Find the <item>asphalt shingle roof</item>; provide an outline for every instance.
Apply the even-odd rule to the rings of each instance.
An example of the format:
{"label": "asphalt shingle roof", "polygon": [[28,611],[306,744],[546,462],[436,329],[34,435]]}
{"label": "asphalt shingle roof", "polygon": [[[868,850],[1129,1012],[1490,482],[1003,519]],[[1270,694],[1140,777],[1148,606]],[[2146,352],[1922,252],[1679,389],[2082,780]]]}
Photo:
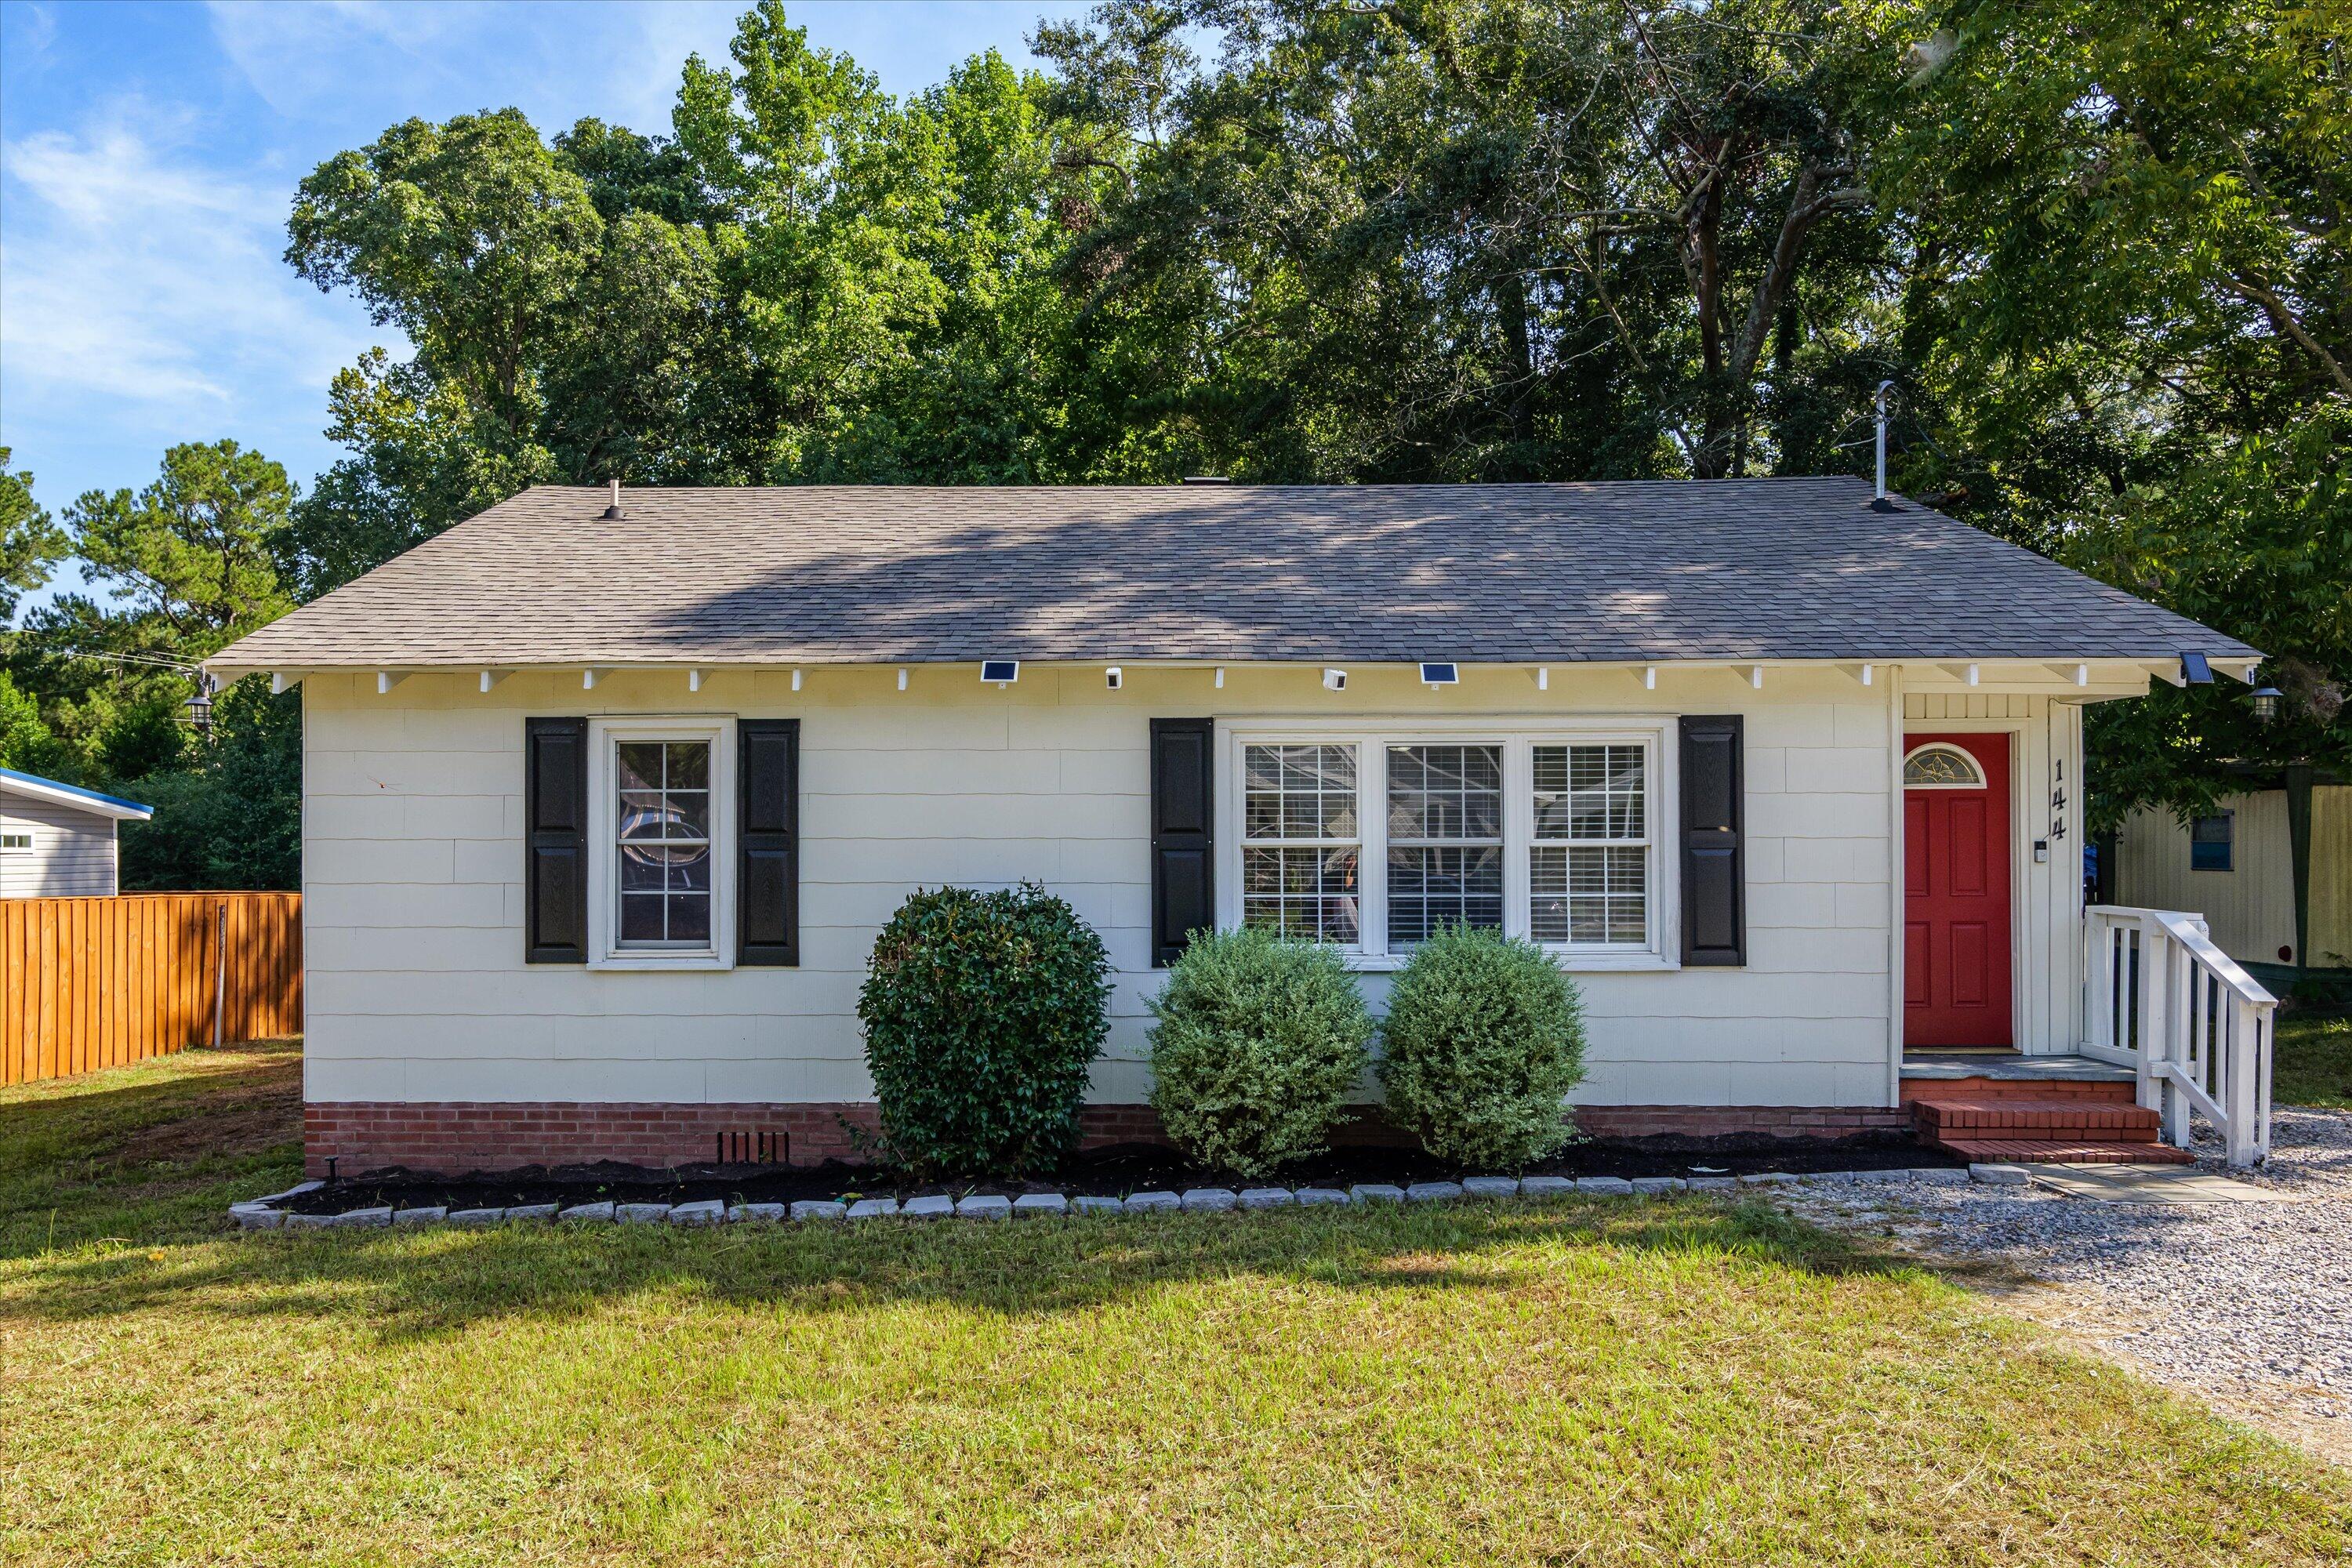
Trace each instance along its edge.
{"label": "asphalt shingle roof", "polygon": [[1499,662],[1820,658],[2043,658],[2257,657],[2247,646],[1905,500],[1892,514],[1872,510],[1867,483],[1832,478],[1682,482],[1367,487],[1188,486],[1105,488],[826,487],[630,489],[623,521],[603,521],[604,489],[542,486],[516,496],[240,641],[214,662],[245,668],[971,661],[979,658]]}

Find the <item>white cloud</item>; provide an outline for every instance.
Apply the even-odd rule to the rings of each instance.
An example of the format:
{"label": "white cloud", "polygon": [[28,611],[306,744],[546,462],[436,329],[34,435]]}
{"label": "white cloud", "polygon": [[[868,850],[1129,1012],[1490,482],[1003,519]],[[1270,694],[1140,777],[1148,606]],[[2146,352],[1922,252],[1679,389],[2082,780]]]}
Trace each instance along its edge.
{"label": "white cloud", "polygon": [[201,164],[190,153],[195,129],[185,117],[139,100],[119,100],[77,131],[42,131],[0,145],[0,175],[9,194],[9,232],[0,267],[0,344],[14,396],[31,399],[90,393],[184,408],[195,424],[239,412],[236,389],[297,384],[315,400],[334,371],[374,336],[294,276],[280,260],[283,220],[290,193],[264,188]]}
{"label": "white cloud", "polygon": [[[450,49],[480,13],[468,6],[431,4],[383,4],[373,0],[313,0],[308,4],[277,5],[212,0],[207,8],[215,40],[255,92],[280,114],[299,118],[373,84],[400,83],[413,89],[416,77],[445,78],[450,74]],[[353,65],[363,58],[366,69],[355,74]],[[459,49],[458,58],[475,58],[471,49]]]}
{"label": "white cloud", "polygon": [[339,0],[335,4],[264,5],[213,0],[207,10],[215,41],[252,90],[289,119],[349,121],[356,110],[384,125],[415,114],[432,119],[488,108],[518,106],[550,135],[588,114],[655,133],[667,130],[682,62],[689,53],[721,54],[746,0],[669,0],[655,4],[602,4],[562,7],[560,26],[549,25],[553,8],[535,4],[383,4],[372,0]]}
{"label": "white cloud", "polygon": [[45,56],[57,33],[57,19],[53,6],[33,3],[28,0],[15,8],[21,24],[12,42],[12,47],[30,56]]}

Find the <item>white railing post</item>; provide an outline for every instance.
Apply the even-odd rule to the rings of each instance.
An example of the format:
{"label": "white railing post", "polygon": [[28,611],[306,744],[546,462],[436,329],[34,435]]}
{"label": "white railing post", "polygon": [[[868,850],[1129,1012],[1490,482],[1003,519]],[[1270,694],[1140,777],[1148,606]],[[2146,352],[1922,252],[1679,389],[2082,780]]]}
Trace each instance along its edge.
{"label": "white railing post", "polygon": [[2086,915],[2085,929],[2088,955],[2085,969],[2089,989],[2086,997],[2086,1043],[2095,1050],[2116,1048],[2115,1004],[2115,927],[2102,915],[2095,912]]}
{"label": "white railing post", "polygon": [[[2196,1081],[2204,1081],[2204,1053],[2199,1049],[2200,1009],[2197,981],[2198,970],[2187,948],[2168,941],[2164,943],[2168,998],[2165,1016],[2168,1022],[2160,1060],[2178,1062]],[[2164,1139],[2177,1147],[2188,1147],[2191,1137],[2189,1100],[2168,1078],[2160,1080]]]}
{"label": "white railing post", "polygon": [[[2135,1067],[2138,1104],[2159,1112],[2163,1138],[2179,1147],[2189,1145],[2191,1114],[2204,1115],[2222,1140],[2227,1161],[2235,1167],[2259,1163],[2270,1152],[2274,998],[2214,944],[2201,917],[2172,911],[2096,905],[2085,910],[2087,952],[2084,1052]],[[2136,973],[2126,970],[2136,954]]]}
{"label": "white railing post", "polygon": [[2223,1054],[2227,1063],[2219,1098],[2227,1110],[2225,1156],[2231,1166],[2251,1165],[2267,1154],[2267,1148],[2256,1097],[2260,1074],[2256,1063],[2257,1047],[2265,1022],[2252,1004],[2242,998],[2233,998],[2228,1012],[2231,1049]]}
{"label": "white railing post", "polygon": [[2137,1103],[2144,1108],[2168,1113],[2168,1081],[2161,1074],[2163,1064],[2171,1057],[2168,1012],[2170,946],[2157,921],[2144,919],[2139,924],[2137,969],[2138,993],[2135,1042],[2138,1054]]}

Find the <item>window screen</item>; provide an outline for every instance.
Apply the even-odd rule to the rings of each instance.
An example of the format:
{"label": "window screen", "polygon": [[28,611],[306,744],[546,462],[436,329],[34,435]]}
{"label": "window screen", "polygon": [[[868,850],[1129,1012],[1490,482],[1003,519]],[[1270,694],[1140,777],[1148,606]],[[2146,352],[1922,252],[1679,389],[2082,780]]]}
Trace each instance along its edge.
{"label": "window screen", "polygon": [[1410,946],[1447,922],[1499,929],[1503,922],[1503,795],[1501,747],[1493,743],[1391,746],[1387,752],[1388,937],[1392,947]]}
{"label": "window screen", "polygon": [[1350,944],[1359,941],[1360,848],[1357,752],[1350,744],[1252,744],[1244,748],[1243,918],[1245,923],[1292,937]]}
{"label": "window screen", "polygon": [[624,948],[703,948],[711,943],[710,742],[704,741],[622,741],[616,742],[618,942]]}
{"label": "window screen", "polygon": [[1533,748],[1534,841],[1530,847],[1530,936],[1541,942],[1639,946],[1649,942],[1647,749],[1637,742],[1591,745],[1538,745]]}
{"label": "window screen", "polygon": [[2192,871],[2228,871],[2232,869],[2233,849],[2233,814],[2223,813],[2194,818],[2190,834],[2190,861]]}

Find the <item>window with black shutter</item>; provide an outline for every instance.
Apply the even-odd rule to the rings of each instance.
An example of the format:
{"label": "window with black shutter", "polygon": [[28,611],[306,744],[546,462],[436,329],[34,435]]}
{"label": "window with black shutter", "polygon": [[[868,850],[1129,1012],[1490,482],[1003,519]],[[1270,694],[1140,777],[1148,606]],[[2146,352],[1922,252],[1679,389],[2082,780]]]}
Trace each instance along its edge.
{"label": "window with black shutter", "polygon": [[799,720],[745,720],[739,722],[740,814],[738,900],[739,963],[745,965],[796,966],[798,963],[797,834],[798,785],[797,766]]}
{"label": "window with black shutter", "polygon": [[1744,894],[1744,779],[1742,720],[1741,716],[1684,716],[1680,721],[1682,963],[1694,966],[1739,966],[1745,963]]}
{"label": "window with black shutter", "polygon": [[1207,719],[1156,719],[1150,724],[1151,852],[1154,965],[1166,966],[1183,951],[1191,931],[1213,928],[1213,721]]}
{"label": "window with black shutter", "polygon": [[535,963],[584,963],[587,960],[587,906],[588,721],[580,718],[534,718],[526,721],[526,962]]}

